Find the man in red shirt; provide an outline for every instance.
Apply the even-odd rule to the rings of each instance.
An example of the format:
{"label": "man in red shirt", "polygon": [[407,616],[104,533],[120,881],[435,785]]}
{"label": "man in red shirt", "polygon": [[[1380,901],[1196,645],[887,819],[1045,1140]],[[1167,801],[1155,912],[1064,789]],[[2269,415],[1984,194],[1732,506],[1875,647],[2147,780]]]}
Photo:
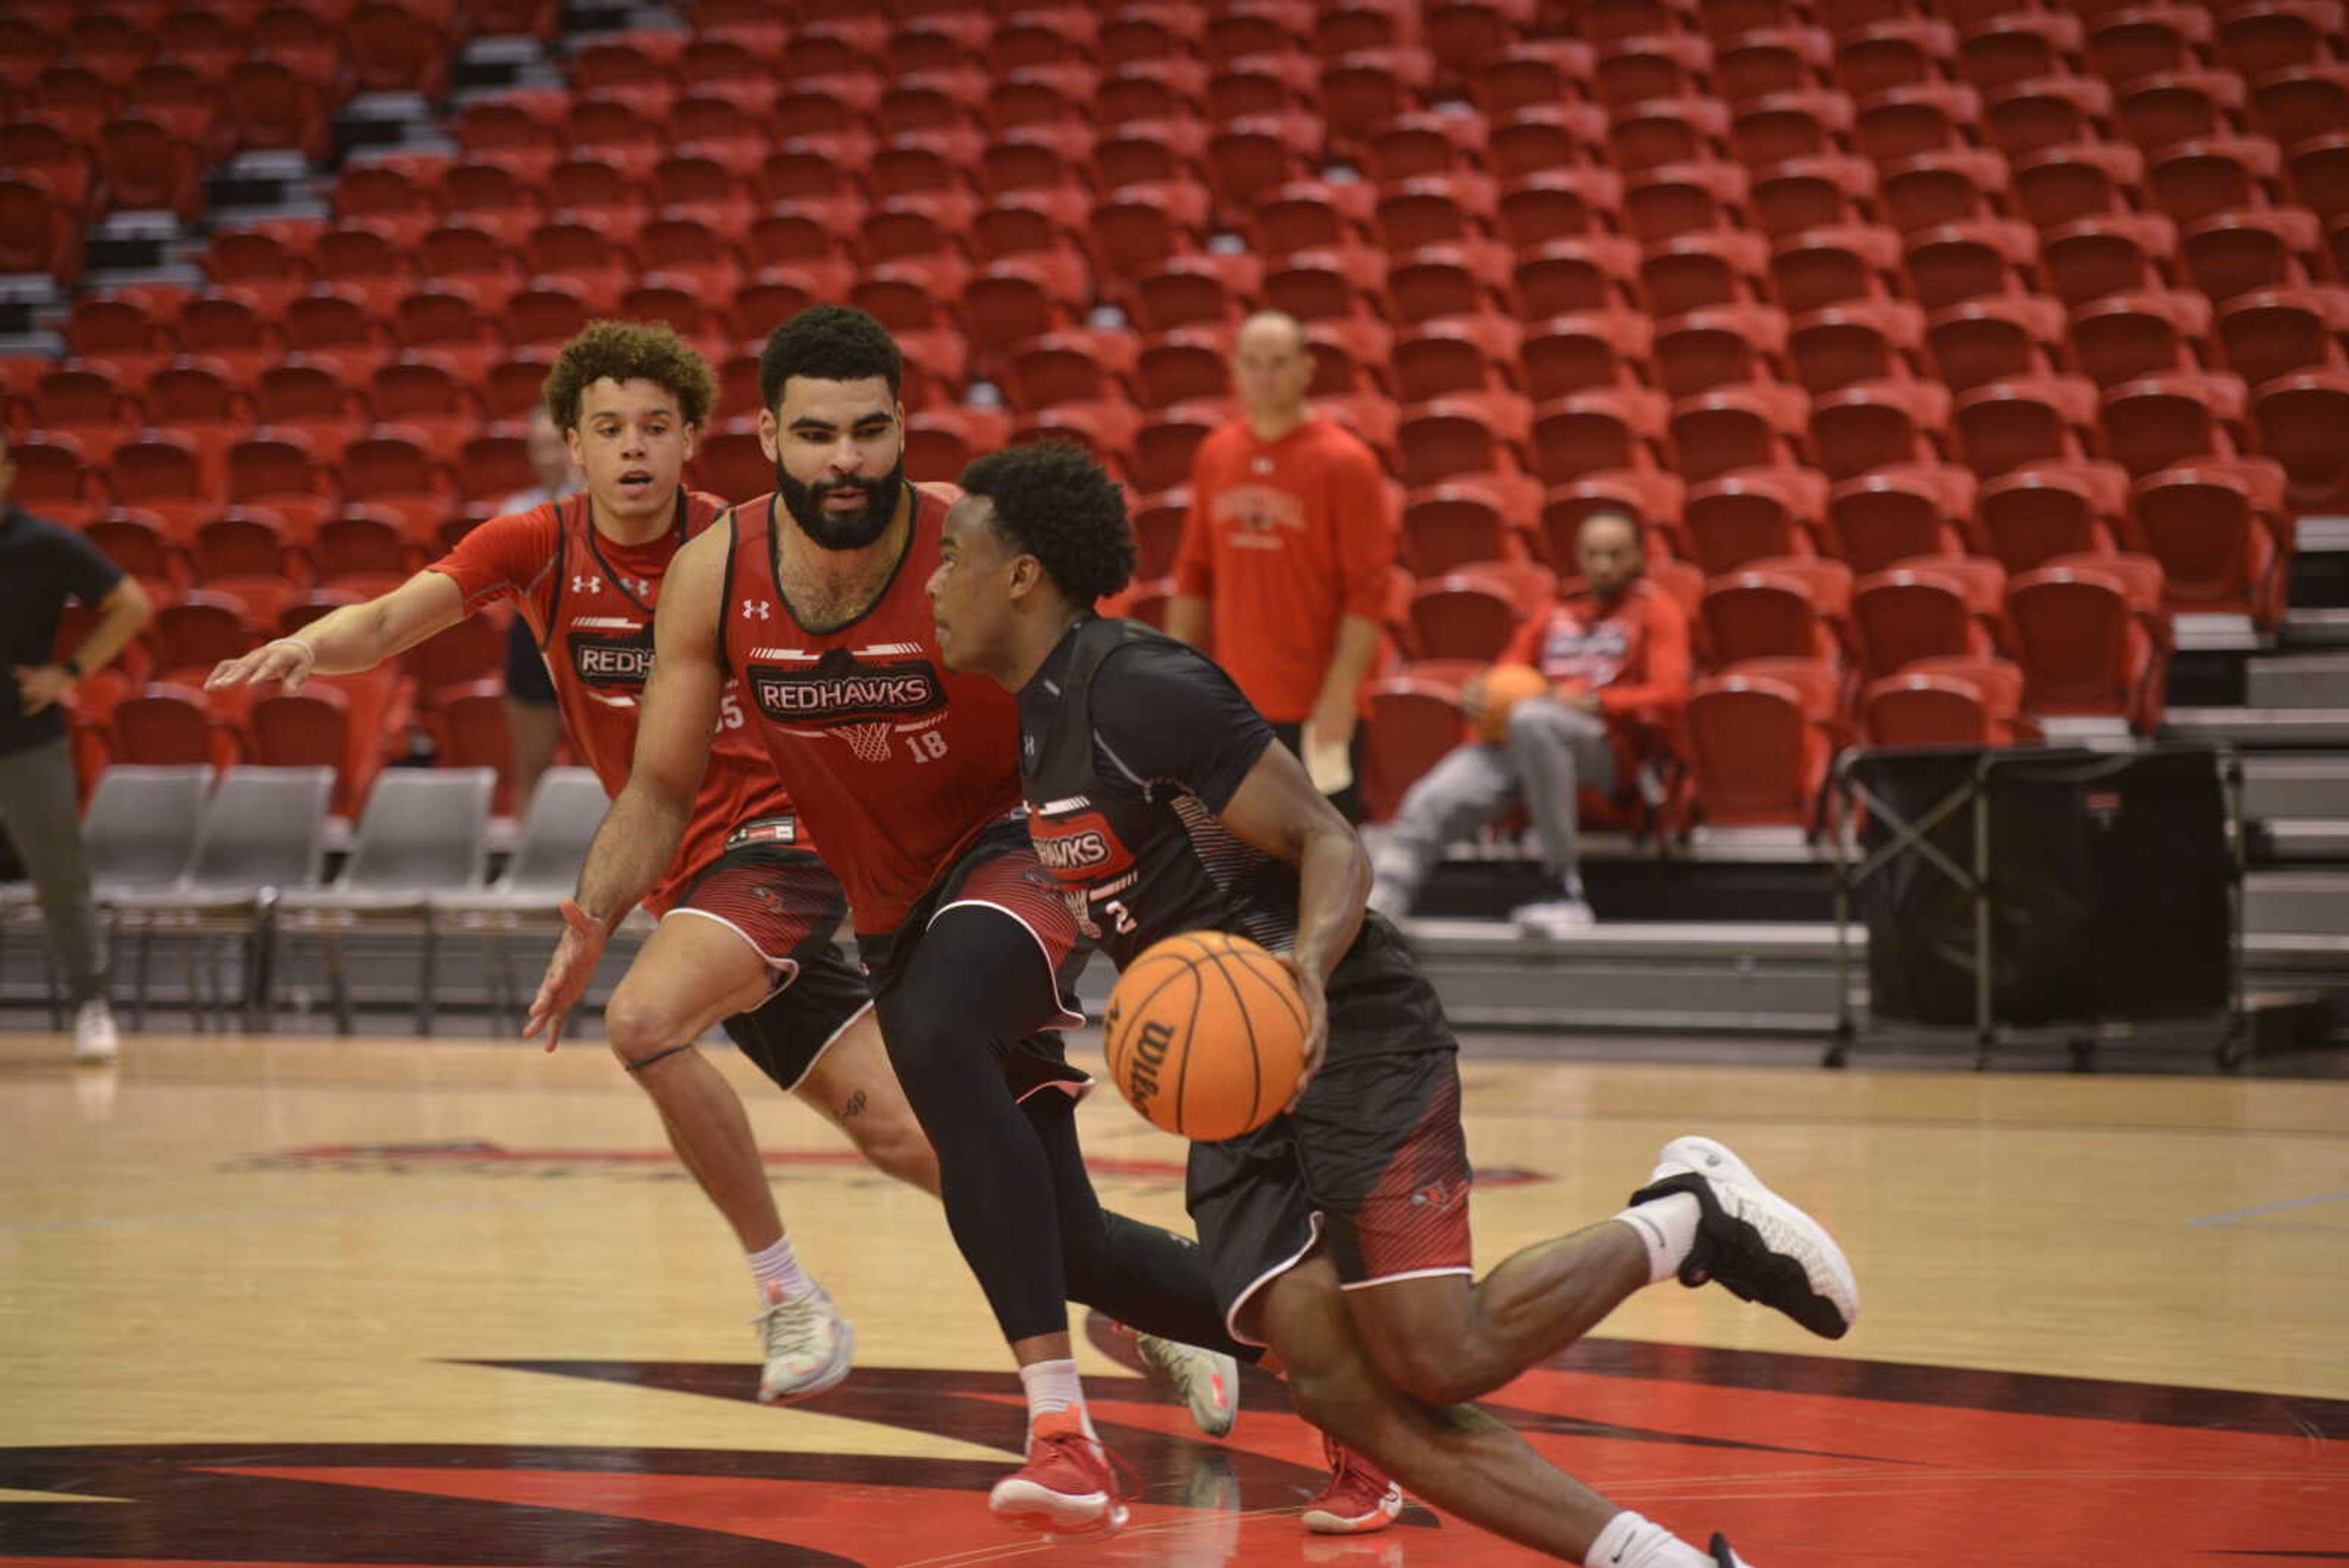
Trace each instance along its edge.
{"label": "man in red shirt", "polygon": [[[1636,520],[1622,513],[1600,512],[1585,518],[1578,535],[1578,557],[1588,587],[1523,627],[1503,660],[1535,666],[1550,683],[1547,696],[1525,699],[1510,711],[1503,742],[1465,744],[1454,750],[1411,788],[1375,861],[1371,907],[1395,919],[1403,916],[1446,844],[1471,836],[1522,799],[1532,819],[1553,886],[1547,897],[1516,909],[1514,919],[1526,932],[1553,935],[1587,927],[1593,921],[1578,872],[1576,803],[1583,787],[1607,794],[1632,776],[1634,730],[1681,704],[1691,672],[1688,625],[1680,603],[1643,577],[1642,543]],[[1463,705],[1472,722],[1482,717],[1484,694],[1481,676],[1463,689]]]}
{"label": "man in red shirt", "polygon": [[[846,902],[804,833],[730,683],[690,766],[674,777],[679,813],[641,901],[662,917],[605,1009],[608,1045],[657,1106],[676,1152],[736,1232],[761,1296],[762,1400],[802,1399],[835,1385],[848,1373],[854,1335],[793,1256],[744,1108],[725,1076],[690,1046],[719,1022],[766,1074],[838,1125],[875,1167],[935,1194],[937,1168],[885,1056],[864,979],[832,942]],[[482,523],[446,556],[388,595],[333,613],[213,671],[209,687],[275,680],[295,691],[310,676],[367,670],[502,597],[514,597],[549,667],[573,741],[612,795],[627,784],[652,652],[654,610],[680,545],[722,514],[724,503],[679,485],[717,389],[708,365],[667,326],[603,320],[566,345],[548,378],[545,404],[584,470],[587,490]],[[554,1047],[563,1013],[534,1016]],[[589,922],[568,899],[563,914],[574,934]],[[597,913],[615,925],[638,899]]]}
{"label": "man in red shirt", "polygon": [[[905,479],[901,351],[876,320],[859,311],[819,305],[778,327],[761,356],[761,441],[776,466],[776,493],[744,504],[678,553],[656,624],[657,655],[631,774],[592,846],[579,899],[598,923],[614,920],[667,863],[683,817],[683,786],[698,770],[730,686],[739,684],[753,729],[841,875],[891,1060],[936,1154],[948,1226],[1019,1366],[1030,1421],[1026,1464],[993,1487],[989,1506],[1006,1521],[1071,1532],[1115,1528],[1127,1515],[1116,1478],[1088,1416],[1068,1330],[1066,1300],[1080,1301],[1145,1333],[1228,1354],[1235,1350],[1194,1241],[1102,1210],[1082,1163],[1072,1108],[1091,1080],[1067,1064],[1058,1030],[1083,1022],[1063,1001],[1063,969],[1079,940],[1073,913],[1030,846],[1020,791],[1016,700],[990,679],[947,670],[924,586],[936,566],[950,491]],[[574,927],[552,961],[533,1016],[559,1017],[593,976],[596,929]]]}
{"label": "man in red shirt", "polygon": [[1245,415],[1207,436],[1194,459],[1190,502],[1178,553],[1166,629],[1173,635],[1212,650],[1216,659],[1350,818],[1360,816],[1354,776],[1359,691],[1376,652],[1397,530],[1384,476],[1371,449],[1331,420],[1317,416],[1307,399],[1314,364],[1302,327],[1291,316],[1268,311],[1248,318],[1238,334],[1232,374]]}

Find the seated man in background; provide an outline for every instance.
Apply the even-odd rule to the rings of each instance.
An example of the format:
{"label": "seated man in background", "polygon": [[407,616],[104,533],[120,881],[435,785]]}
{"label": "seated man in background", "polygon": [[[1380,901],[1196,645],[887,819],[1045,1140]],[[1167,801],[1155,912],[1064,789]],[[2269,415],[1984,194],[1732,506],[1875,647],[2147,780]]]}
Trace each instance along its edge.
{"label": "seated man in background", "polygon": [[[1589,926],[1593,917],[1582,888],[1577,837],[1578,795],[1585,787],[1609,795],[1633,776],[1633,730],[1683,700],[1690,678],[1690,637],[1686,614],[1675,598],[1645,579],[1642,539],[1636,520],[1622,512],[1596,512],[1584,520],[1577,536],[1578,556],[1586,587],[1561,597],[1546,617],[1526,622],[1503,659],[1537,669],[1549,684],[1547,695],[1522,699],[1506,713],[1505,739],[1458,746],[1410,789],[1375,860],[1371,907],[1394,919],[1405,915],[1446,843],[1471,836],[1522,800],[1536,829],[1551,888],[1544,898],[1516,909],[1513,919],[1527,933],[1552,935]],[[1470,721],[1482,724],[1486,701],[1482,676],[1464,686],[1461,702]]]}
{"label": "seated man in background", "polygon": [[[505,701],[512,747],[511,799],[520,807],[530,800],[539,778],[552,765],[562,739],[562,720],[554,686],[527,618],[517,615],[510,622],[505,676]],[[499,515],[523,514],[576,493],[585,477],[570,451],[566,437],[543,402],[532,409],[527,452],[540,483],[505,497],[498,505]]]}

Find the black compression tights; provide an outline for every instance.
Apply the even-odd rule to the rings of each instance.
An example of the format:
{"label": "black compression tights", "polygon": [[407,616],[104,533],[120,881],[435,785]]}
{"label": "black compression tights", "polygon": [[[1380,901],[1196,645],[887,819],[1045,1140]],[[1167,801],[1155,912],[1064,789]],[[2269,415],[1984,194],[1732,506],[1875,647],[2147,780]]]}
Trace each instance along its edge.
{"label": "black compression tights", "polygon": [[1054,985],[1030,930],[998,909],[967,906],[948,909],[931,925],[903,975],[876,1003],[887,1051],[909,1101],[937,1155],[944,1203],[953,1238],[985,1293],[1008,1342],[1066,1331],[1065,1298],[1092,1306],[1133,1327],[1191,1344],[1234,1352],[1195,1242],[1102,1209],[1083,1166],[1068,1096],[1050,1088],[1016,1104],[1004,1078],[999,1059],[1015,1043],[1048,1028],[1059,1011]]}

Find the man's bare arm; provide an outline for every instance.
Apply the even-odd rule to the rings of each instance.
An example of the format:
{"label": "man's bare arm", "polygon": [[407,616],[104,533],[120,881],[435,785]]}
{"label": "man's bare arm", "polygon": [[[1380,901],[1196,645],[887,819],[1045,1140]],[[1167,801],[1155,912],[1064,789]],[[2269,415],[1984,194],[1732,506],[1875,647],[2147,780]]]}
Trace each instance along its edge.
{"label": "man's bare arm", "polygon": [[335,609],[288,638],[277,639],[237,659],[222,661],[206,680],[207,689],[277,680],[293,692],[313,673],[339,674],[369,670],[465,618],[464,591],[446,574],[428,569],[416,574],[397,588],[364,603]]}

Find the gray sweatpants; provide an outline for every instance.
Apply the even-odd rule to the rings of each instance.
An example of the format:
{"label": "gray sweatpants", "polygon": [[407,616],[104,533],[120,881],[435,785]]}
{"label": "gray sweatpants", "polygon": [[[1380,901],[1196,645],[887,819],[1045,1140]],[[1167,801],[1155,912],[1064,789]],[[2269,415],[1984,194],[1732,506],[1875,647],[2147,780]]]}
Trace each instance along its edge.
{"label": "gray sweatpants", "polygon": [[80,833],[74,769],[67,740],[61,738],[0,755],[0,820],[33,884],[44,915],[54,959],[73,1005],[104,996],[103,940]]}
{"label": "gray sweatpants", "polygon": [[1498,744],[1475,743],[1456,747],[1409,790],[1374,864],[1377,908],[1397,913],[1406,910],[1447,843],[1471,836],[1522,799],[1534,824],[1547,869],[1567,891],[1579,889],[1576,796],[1582,786],[1610,794],[1616,785],[1616,763],[1604,719],[1540,697],[1522,701],[1513,711],[1506,742]]}

